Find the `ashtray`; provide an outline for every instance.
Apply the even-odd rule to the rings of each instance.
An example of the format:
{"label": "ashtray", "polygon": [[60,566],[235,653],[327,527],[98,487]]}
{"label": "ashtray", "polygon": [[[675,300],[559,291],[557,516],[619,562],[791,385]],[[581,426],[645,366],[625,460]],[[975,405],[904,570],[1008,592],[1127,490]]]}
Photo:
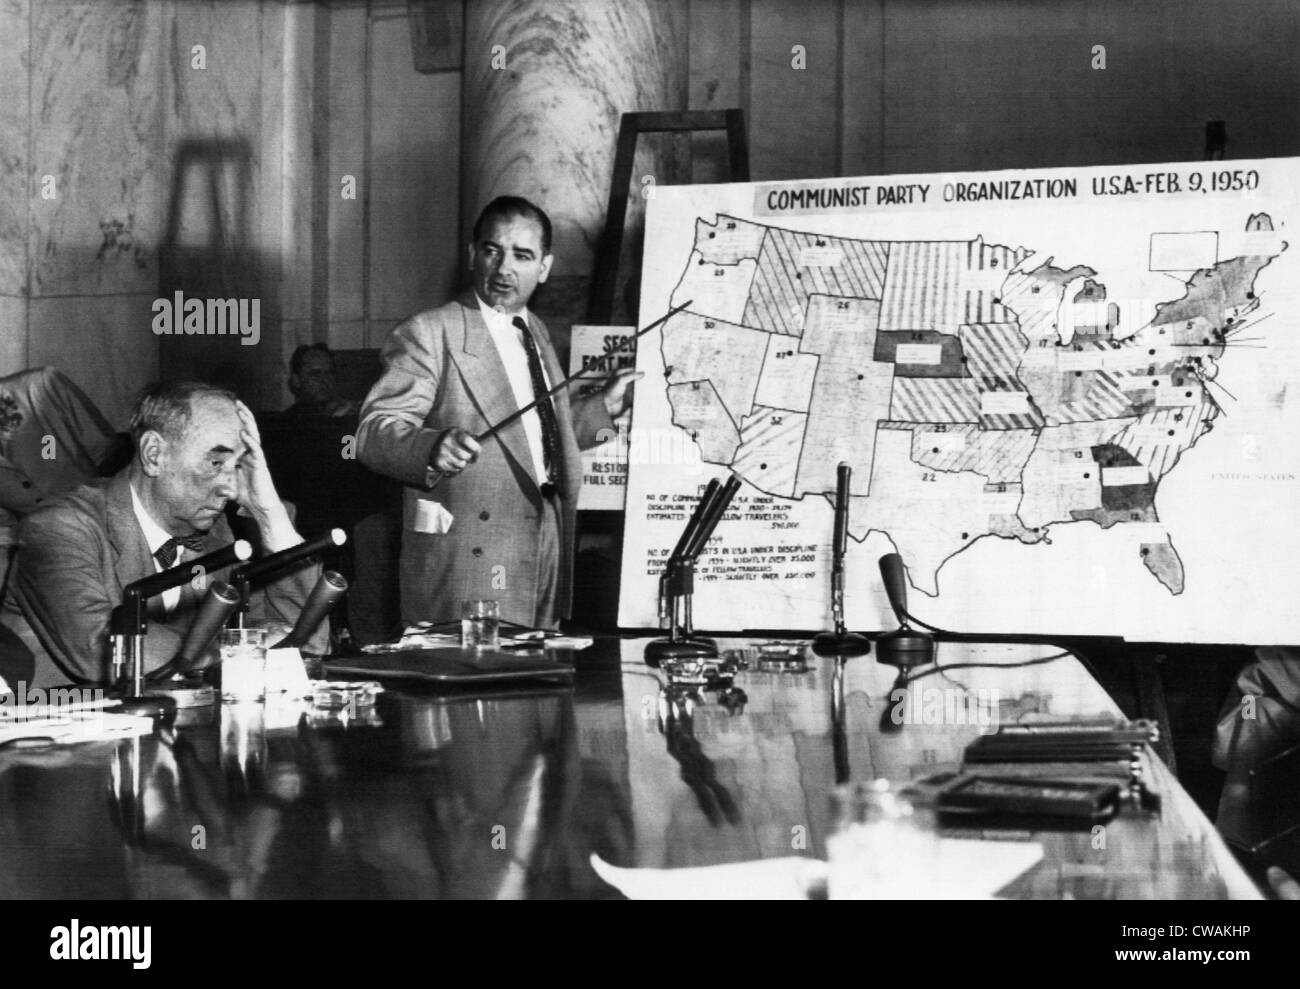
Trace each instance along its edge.
{"label": "ashtray", "polygon": [[376,696],[384,690],[381,684],[375,681],[313,681],[310,699],[314,708],[327,711],[343,709],[354,711],[364,708],[374,708]]}
{"label": "ashtray", "polygon": [[670,684],[708,686],[731,682],[736,672],[735,665],[717,657],[688,657],[662,660],[662,667]]}
{"label": "ashtray", "polygon": [[787,673],[799,673],[807,671],[807,641],[773,641],[757,644],[757,670],[764,672]]}

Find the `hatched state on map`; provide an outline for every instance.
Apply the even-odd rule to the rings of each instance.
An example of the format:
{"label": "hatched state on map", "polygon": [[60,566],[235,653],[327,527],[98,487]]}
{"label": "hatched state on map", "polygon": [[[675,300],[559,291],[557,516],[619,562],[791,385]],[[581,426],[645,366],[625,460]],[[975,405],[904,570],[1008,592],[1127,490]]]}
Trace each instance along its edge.
{"label": "hatched state on map", "polygon": [[[1149,265],[1185,264],[1182,295],[1158,306],[1152,321],[1127,334],[1118,333],[1123,314],[1088,266],[1057,267],[1051,258],[1026,270],[1032,249],[970,241],[876,241],[816,235],[718,214],[712,223],[698,218],[692,253],[671,300],[692,299],[692,306],[664,324],[661,347],[673,424],[688,432],[707,462],[724,465],[771,496],[798,500],[810,494],[832,500],[840,461],[853,466],[853,519],[886,532],[901,553],[916,588],[935,595],[938,571],[948,559],[983,537],[1049,542],[1051,526],[1081,522],[1133,526],[1139,560],[1173,595],[1183,592],[1184,569],[1155,507],[1158,485],[1221,413],[1216,380],[1225,348],[1261,305],[1254,291],[1257,275],[1287,244],[1218,261],[1216,233],[1153,233]],[[1249,218],[1246,229],[1266,237],[1272,221],[1263,213]],[[858,521],[853,536],[864,540],[867,525]]]}

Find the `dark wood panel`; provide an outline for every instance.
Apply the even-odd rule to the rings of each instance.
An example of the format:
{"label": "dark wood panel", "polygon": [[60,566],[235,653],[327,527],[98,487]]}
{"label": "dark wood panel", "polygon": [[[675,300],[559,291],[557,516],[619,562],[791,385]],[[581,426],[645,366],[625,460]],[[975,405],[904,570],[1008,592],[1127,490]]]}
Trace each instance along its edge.
{"label": "dark wood panel", "polygon": [[[750,135],[752,176],[759,181],[836,175],[838,169],[840,122],[838,105],[840,0],[807,0],[796,5],[779,0],[753,0],[751,7]],[[802,46],[805,68],[797,69],[792,66],[794,45]]]}

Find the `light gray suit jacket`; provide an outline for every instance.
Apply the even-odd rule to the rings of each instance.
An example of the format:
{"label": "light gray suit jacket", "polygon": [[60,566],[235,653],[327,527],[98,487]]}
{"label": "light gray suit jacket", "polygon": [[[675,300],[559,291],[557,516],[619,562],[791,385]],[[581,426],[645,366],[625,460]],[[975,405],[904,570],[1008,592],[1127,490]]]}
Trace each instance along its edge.
{"label": "light gray suit jacket", "polygon": [[[432,451],[442,433],[455,426],[479,434],[519,409],[506,372],[472,291],[455,301],[412,317],[396,327],[382,353],[384,372],[362,406],[357,453],[366,467],[405,482],[401,575],[401,611],[404,622],[458,619],[461,600],[487,597],[499,601],[502,618],[528,625],[551,627],[570,612],[577,498],[581,481],[580,447],[593,446],[612,425],[601,394],[554,401],[563,446],[564,482],[560,495],[561,545],[556,616],[538,613],[538,563],[544,504],[522,422],[516,421],[485,442],[479,460],[456,476],[446,476],[431,490],[425,484]],[[564,377],[543,322],[530,314],[530,328],[552,385]],[[435,503],[454,517],[449,530],[441,534],[417,530],[417,522],[438,513]]]}

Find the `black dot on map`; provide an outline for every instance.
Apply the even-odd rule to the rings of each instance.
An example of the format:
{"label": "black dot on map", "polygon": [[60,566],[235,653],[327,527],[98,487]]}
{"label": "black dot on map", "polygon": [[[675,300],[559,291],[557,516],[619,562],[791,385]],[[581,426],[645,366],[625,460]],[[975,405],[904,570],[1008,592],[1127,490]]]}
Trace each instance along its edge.
{"label": "black dot on map", "polygon": [[704,258],[700,258],[697,263],[701,266],[705,264]]}
{"label": "black dot on map", "polygon": [[934,454],[938,454],[941,450],[937,447],[935,447],[931,450]]}
{"label": "black dot on map", "polygon": [[709,239],[714,239],[716,235],[716,233],[714,232],[710,232],[708,236],[709,236]]}
{"label": "black dot on map", "polygon": [[802,276],[801,273],[796,273],[795,276],[796,280],[801,280]]}
{"label": "black dot on map", "polygon": [[760,469],[765,470],[767,469],[767,464],[765,463],[761,463],[760,465]]}
{"label": "black dot on map", "polygon": [[963,532],[961,536],[962,540],[966,540],[969,539],[969,533],[965,532]]}
{"label": "black dot on map", "polygon": [[996,297],[992,299],[992,304],[998,305],[1001,304],[1001,299],[997,297]]}
{"label": "black dot on map", "polygon": [[864,380],[864,375],[860,374],[857,377],[858,380]]}
{"label": "black dot on map", "polygon": [[1075,372],[1075,376],[1077,377],[1081,377],[1083,372],[1080,370],[1076,370]]}
{"label": "black dot on map", "polygon": [[1202,341],[1202,345],[1208,345],[1210,342],[1208,337],[1203,337],[1201,343]]}
{"label": "black dot on map", "polygon": [[1152,383],[1152,387],[1158,387],[1159,385],[1159,381],[1157,380],[1153,380]]}
{"label": "black dot on map", "polygon": [[1140,555],[1146,557],[1149,553],[1149,549],[1144,547],[1140,551]]}
{"label": "black dot on map", "polygon": [[1040,531],[1038,527],[1032,527],[1031,532],[1036,534]]}
{"label": "black dot on map", "polygon": [[[1162,335],[1165,334],[1165,328],[1161,327],[1158,332]],[[1109,330],[1109,323],[1107,327]]]}
{"label": "black dot on map", "polygon": [[1083,476],[1085,480],[1090,478],[1090,473],[1086,472],[1085,472]]}
{"label": "black dot on map", "polygon": [[1171,429],[1167,431],[1169,436],[1174,436],[1175,434],[1175,430]]}

